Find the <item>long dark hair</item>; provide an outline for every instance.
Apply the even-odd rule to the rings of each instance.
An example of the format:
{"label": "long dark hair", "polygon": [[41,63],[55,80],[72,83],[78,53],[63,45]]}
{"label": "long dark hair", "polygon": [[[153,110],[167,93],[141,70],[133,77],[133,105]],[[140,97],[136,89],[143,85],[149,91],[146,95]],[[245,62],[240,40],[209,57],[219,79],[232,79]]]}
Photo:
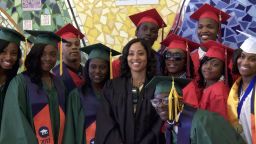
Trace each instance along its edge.
{"label": "long dark hair", "polygon": [[232,72],[234,74],[240,74],[238,68],[237,64],[237,60],[240,56],[242,52],[242,49],[239,48],[235,50],[234,51],[232,59],[233,57],[232,61],[233,59]]}
{"label": "long dark hair", "polygon": [[[83,72],[84,72],[85,83],[82,85],[81,90],[82,88],[82,93],[85,94],[86,87],[92,87],[91,82],[91,80],[89,76],[89,67],[91,60],[92,59],[88,59],[86,62]],[[105,82],[110,79],[110,70],[109,61],[105,61],[107,62],[108,70],[107,76],[104,82]]]}
{"label": "long dark hair", "polygon": [[44,48],[45,48],[47,44],[34,44],[26,58],[25,63],[26,71],[24,73],[28,75],[33,83],[34,83],[40,86],[41,88],[42,84],[41,78],[42,76],[41,59],[41,58],[43,54]]}
{"label": "long dark hair", "polygon": [[[5,92],[7,88],[9,84],[9,83],[12,79],[15,75],[16,77],[20,64],[21,55],[20,45],[17,45],[18,49],[18,52],[17,59],[15,63],[12,68],[12,69],[6,71],[5,73],[7,77],[5,84],[4,90]],[[7,46],[8,46],[10,42],[3,40],[0,39],[0,53],[2,53]]]}
{"label": "long dark hair", "polygon": [[[188,59],[189,57],[189,62],[190,62],[189,67],[190,71],[189,69],[190,73],[190,78],[192,78],[193,79],[195,75],[194,72],[194,66],[191,56],[190,57],[190,53],[188,58],[187,55],[185,51],[186,58],[185,59],[184,72],[186,72],[187,62],[187,57]],[[169,72],[167,71],[166,66],[165,58],[164,58],[162,66],[161,64],[162,68],[163,74],[167,76]],[[165,55],[165,53],[168,51],[166,51],[162,54]]]}
{"label": "long dark hair", "polygon": [[[200,65],[198,70],[199,76],[198,85],[200,88],[204,88],[205,86],[205,80],[201,71],[202,67],[202,65],[208,61],[214,59],[206,56],[205,55],[201,61],[200,60]],[[225,64],[223,64],[222,74],[222,76],[223,74],[225,79],[228,79],[228,86],[231,87],[233,83],[233,82],[230,70],[228,69],[227,68],[228,72],[228,77],[226,78],[225,73]]]}
{"label": "long dark hair", "polygon": [[147,55],[147,76],[149,79],[156,75],[156,61],[155,56],[152,52],[151,48],[148,43],[144,40],[139,38],[135,38],[128,42],[124,48],[123,47],[122,56],[120,59],[121,61],[121,77],[131,78],[131,74],[130,69],[128,65],[127,59],[131,45],[135,43],[140,42],[146,51]]}

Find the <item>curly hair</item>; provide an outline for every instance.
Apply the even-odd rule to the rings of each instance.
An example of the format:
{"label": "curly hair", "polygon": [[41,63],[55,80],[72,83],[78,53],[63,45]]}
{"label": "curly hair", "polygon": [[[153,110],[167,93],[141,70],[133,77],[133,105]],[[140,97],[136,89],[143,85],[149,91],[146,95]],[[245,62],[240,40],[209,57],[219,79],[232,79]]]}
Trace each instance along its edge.
{"label": "curly hair", "polygon": [[[19,47],[21,46],[19,45],[17,45],[18,49],[18,52],[17,59],[15,63],[12,68],[12,69],[6,71],[5,73],[7,77],[6,83],[4,89],[4,91],[6,91],[10,81],[12,80],[12,78],[16,76],[20,65],[21,55],[22,55],[21,51]],[[7,46],[8,46],[10,42],[3,40],[0,39],[0,53],[2,53]]]}
{"label": "curly hair", "polygon": [[[85,66],[83,72],[84,70],[84,74],[85,82],[81,87],[83,94],[85,94],[85,90],[87,86],[91,87],[91,80],[89,76],[89,67],[91,60],[92,59],[88,59],[86,62]],[[103,81],[105,82],[110,79],[110,72],[109,61],[106,61],[108,66],[108,71],[106,79]]]}
{"label": "curly hair", "polygon": [[128,57],[130,47],[135,43],[141,43],[141,44],[146,51],[147,55],[147,67],[146,69],[147,73],[147,77],[150,78],[151,78],[156,75],[156,55],[153,54],[152,49],[149,45],[144,39],[136,38],[131,40],[130,40],[123,49],[122,53],[122,57],[120,58],[121,62],[121,77],[125,77],[129,78],[131,77],[131,73],[130,68],[128,65],[127,57]]}
{"label": "curly hair", "polygon": [[[205,80],[201,71],[203,64],[210,60],[214,59],[206,56],[205,55],[201,61],[200,60],[200,65],[198,70],[199,76],[198,84],[199,88],[204,88],[205,86]],[[230,70],[228,68],[228,77],[227,75],[228,82],[228,86],[231,87],[233,83],[233,82]],[[225,65],[224,63],[222,71],[222,76],[223,74],[225,79],[226,79],[225,74]]]}
{"label": "curly hair", "polygon": [[232,69],[232,73],[235,74],[239,74],[239,72],[237,64],[237,60],[240,56],[242,52],[242,49],[239,48],[235,50],[233,54],[232,60],[233,62]]}
{"label": "curly hair", "polygon": [[[189,63],[190,74],[190,78],[192,78],[192,80],[195,76],[194,71],[194,65],[191,57],[189,54],[189,59],[190,65]],[[165,58],[163,61],[163,64],[161,65],[162,69],[164,75],[168,75],[169,72],[167,71],[166,67]],[[187,54],[185,53],[186,56],[185,61],[184,70],[183,68],[184,72],[186,72],[186,68],[187,62],[186,64],[187,60]],[[166,51],[162,54],[165,55]]]}
{"label": "curly hair", "polygon": [[26,58],[25,63],[26,71],[23,73],[26,74],[30,77],[32,82],[40,86],[41,88],[42,84],[41,77],[42,76],[41,59],[41,58],[43,54],[44,48],[48,45],[46,44],[34,44]]}

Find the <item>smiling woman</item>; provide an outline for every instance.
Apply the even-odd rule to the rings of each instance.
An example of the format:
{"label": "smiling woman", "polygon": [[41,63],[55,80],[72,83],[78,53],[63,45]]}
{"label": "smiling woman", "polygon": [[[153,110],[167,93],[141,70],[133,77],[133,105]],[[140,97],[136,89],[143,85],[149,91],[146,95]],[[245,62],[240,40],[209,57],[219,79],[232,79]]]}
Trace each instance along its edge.
{"label": "smiling woman", "polygon": [[121,63],[121,77],[112,80],[107,82],[103,90],[103,94],[101,106],[98,111],[97,117],[96,142],[98,144],[108,143],[115,144],[119,143],[136,144],[162,144],[164,140],[164,136],[160,132],[161,124],[161,120],[158,116],[151,104],[150,100],[153,95],[152,90],[145,90],[144,87],[146,84],[152,77],[155,73],[155,60],[150,48],[144,40],[140,39],[133,39],[127,43],[123,50],[122,54]]}
{"label": "smiling woman", "polygon": [[[26,58],[25,63],[26,71],[18,75],[11,81],[6,93],[6,97],[4,107],[2,124],[5,131],[1,133],[0,143],[44,143],[48,141],[51,141],[55,143],[62,143],[62,136],[64,131],[65,113],[65,88],[63,83],[54,75],[50,71],[55,65],[57,58],[57,50],[58,52],[57,43],[62,39],[52,32],[42,31],[26,31],[35,37],[33,41],[34,45]],[[10,139],[10,135],[14,136]]]}
{"label": "smiling woman", "polygon": [[24,41],[25,39],[25,37],[14,30],[2,27],[0,27],[0,121],[1,123],[3,105],[5,97],[5,94],[10,81],[17,73],[20,63],[21,55],[21,51],[19,47],[20,45],[20,41]]}
{"label": "smiling woman", "polygon": [[79,144],[90,143],[94,143],[95,139],[95,133],[97,125],[96,124],[96,114],[102,98],[102,90],[104,85],[106,81],[110,79],[110,54],[115,55],[119,54],[118,52],[100,43],[92,45],[80,49],[89,55],[84,69],[85,73],[84,76],[86,79],[84,83],[81,88],[76,88],[69,94],[68,105],[67,110],[68,108],[66,123],[66,129],[69,129],[69,131],[65,131],[64,136],[64,144],[68,144],[75,143]]}

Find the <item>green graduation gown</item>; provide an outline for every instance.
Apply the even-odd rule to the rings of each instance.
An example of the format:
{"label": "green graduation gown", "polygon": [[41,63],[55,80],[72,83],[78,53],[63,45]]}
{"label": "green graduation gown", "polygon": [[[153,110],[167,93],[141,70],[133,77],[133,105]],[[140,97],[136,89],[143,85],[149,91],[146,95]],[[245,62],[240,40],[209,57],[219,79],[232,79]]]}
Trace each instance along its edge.
{"label": "green graduation gown", "polygon": [[[245,143],[242,138],[238,133],[236,133],[232,126],[221,116],[216,113],[210,112],[203,110],[197,109],[192,117],[189,141],[190,141],[190,144],[245,144]],[[177,136],[176,132],[172,129],[172,137],[170,137],[173,144],[179,143],[177,141]],[[180,126],[185,125],[185,124],[179,121],[178,128],[178,134],[179,132]]]}
{"label": "green graduation gown", "polygon": [[[32,112],[30,103],[28,102],[27,91],[27,87],[25,78],[23,74],[19,74],[11,81],[7,90],[3,109],[2,120],[1,126],[3,130],[0,135],[0,144],[17,144],[15,143],[23,144],[38,144],[38,141],[36,137],[35,130],[35,125],[34,127]],[[48,96],[48,101],[50,112],[52,131],[54,138],[54,143],[58,144],[59,126],[60,117],[59,114],[59,106],[57,92],[55,88],[49,89],[44,86],[43,87]],[[64,88],[64,83],[62,87]]]}
{"label": "green graduation gown", "polygon": [[67,104],[66,121],[65,125],[64,140],[63,144],[82,144],[82,143],[84,140],[84,135],[85,137],[84,130],[84,124],[85,118],[83,109],[80,98],[78,89],[77,88],[70,92]]}

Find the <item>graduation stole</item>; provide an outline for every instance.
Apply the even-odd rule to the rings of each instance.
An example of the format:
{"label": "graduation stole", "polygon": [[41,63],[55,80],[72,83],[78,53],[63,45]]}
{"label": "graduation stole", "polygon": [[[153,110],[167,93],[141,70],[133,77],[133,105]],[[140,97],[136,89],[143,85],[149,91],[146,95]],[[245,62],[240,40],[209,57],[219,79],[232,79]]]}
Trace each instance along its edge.
{"label": "graduation stole", "polygon": [[[31,82],[30,78],[27,75],[23,74],[25,78],[27,85],[27,94],[28,102],[29,102],[32,109],[32,113],[35,131],[37,139],[39,144],[54,144],[54,139],[51,121],[50,111],[48,101],[48,97],[45,91],[37,85]],[[61,86],[61,82],[54,76],[53,78],[53,82],[58,94],[59,109],[60,123],[58,140],[58,144],[62,144],[62,138],[64,130],[65,117],[64,108],[65,98],[64,94],[63,89]]]}
{"label": "graduation stole", "polygon": [[[240,86],[241,81],[241,77],[239,77],[235,82],[232,87],[230,91],[227,103],[228,103],[228,107],[227,110],[228,114],[228,118],[231,123],[234,127],[238,133],[244,132],[243,131],[242,127],[239,123],[239,115],[242,108],[242,104],[245,99],[245,96],[244,96],[239,103],[239,98],[238,94]],[[255,81],[256,77],[254,77],[251,81],[248,87],[244,93],[248,95],[253,88],[253,92],[251,98],[251,124],[252,138],[253,143],[256,143],[256,131],[255,126],[256,122],[255,115],[256,108],[255,95]]]}
{"label": "graduation stole", "polygon": [[81,88],[79,88],[79,93],[82,105],[85,118],[84,125],[85,130],[84,131],[85,136],[84,136],[86,140],[86,144],[94,144],[95,139],[96,125],[96,113],[95,111],[95,115],[89,116],[86,117],[86,109],[87,111],[86,106],[87,104],[86,103],[87,101],[85,100],[85,96],[87,96],[87,94],[95,94],[91,91],[93,90],[86,89],[90,92],[88,92],[84,95],[82,92]]}
{"label": "graduation stole", "polygon": [[[62,74],[63,80],[68,91],[69,92],[75,88],[81,86],[83,84],[84,80],[80,78],[77,74],[67,68],[67,67],[63,62],[63,76]],[[57,69],[57,70],[57,75],[59,72],[58,73],[59,69]]]}

